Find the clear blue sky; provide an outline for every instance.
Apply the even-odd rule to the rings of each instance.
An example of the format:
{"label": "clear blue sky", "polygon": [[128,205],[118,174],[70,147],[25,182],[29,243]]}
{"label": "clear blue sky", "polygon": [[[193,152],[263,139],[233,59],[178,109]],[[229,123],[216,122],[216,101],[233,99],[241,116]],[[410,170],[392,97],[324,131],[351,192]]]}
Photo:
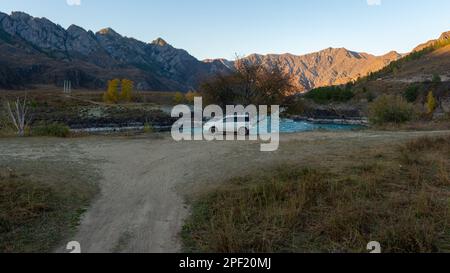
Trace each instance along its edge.
{"label": "clear blue sky", "polygon": [[[160,36],[176,47],[185,49],[199,59],[223,57],[233,59],[236,53],[241,56],[253,53],[284,53],[303,54],[330,47],[345,47],[351,50],[368,52],[379,55],[395,49],[400,52],[408,52],[418,44],[437,37],[442,32],[450,30],[450,0],[381,0],[381,4],[377,5],[380,0],[126,0],[0,0],[0,11],[7,13],[14,11],[23,11],[37,17],[45,17],[65,27],[75,24],[94,31],[107,27],[111,27],[121,34],[148,42]],[[81,5],[68,5],[67,1],[81,1]],[[368,1],[376,3],[369,6]]]}

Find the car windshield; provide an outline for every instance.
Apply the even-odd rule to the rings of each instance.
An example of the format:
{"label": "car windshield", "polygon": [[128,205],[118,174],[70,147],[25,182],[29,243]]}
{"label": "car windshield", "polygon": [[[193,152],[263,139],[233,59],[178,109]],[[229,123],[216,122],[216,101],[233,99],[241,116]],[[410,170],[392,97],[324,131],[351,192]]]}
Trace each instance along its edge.
{"label": "car windshield", "polygon": [[246,122],[250,122],[250,117],[248,116],[230,116],[232,117],[227,117],[223,118],[223,122],[228,123]]}

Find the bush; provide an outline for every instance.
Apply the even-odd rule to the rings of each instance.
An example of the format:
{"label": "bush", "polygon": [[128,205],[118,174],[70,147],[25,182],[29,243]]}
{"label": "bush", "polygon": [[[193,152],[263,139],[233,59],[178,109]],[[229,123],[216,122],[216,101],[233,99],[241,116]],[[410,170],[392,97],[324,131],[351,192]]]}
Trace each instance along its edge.
{"label": "bush", "polygon": [[306,94],[306,98],[312,99],[314,102],[319,103],[340,102],[344,102],[348,101],[354,97],[354,95],[350,88],[342,88],[338,86],[330,86],[328,87],[322,87],[315,89],[312,90]]}
{"label": "bush", "polygon": [[435,84],[438,84],[442,82],[442,80],[439,74],[434,74],[432,78],[432,82]]}
{"label": "bush", "polygon": [[9,119],[7,114],[5,110],[4,114],[0,109],[0,137],[7,136],[12,136],[17,135],[16,131],[14,130],[14,126]]}
{"label": "bush", "polygon": [[176,92],[173,96],[173,102],[176,104],[182,104],[185,100],[185,96],[180,92]]}
{"label": "bush", "polygon": [[287,108],[285,112],[286,114],[291,115],[304,115],[306,111],[307,113],[308,107],[303,100],[296,98],[289,97],[285,102],[285,104]]}
{"label": "bush", "polygon": [[413,105],[408,103],[401,97],[384,95],[380,97],[371,104],[369,108],[369,118],[370,122],[374,124],[379,125],[387,123],[403,123],[412,120],[414,116],[414,110]]}
{"label": "bush", "polygon": [[70,134],[70,129],[67,125],[60,123],[53,123],[49,124],[45,124],[39,125],[33,128],[32,131],[32,135],[35,136],[45,136],[56,137],[60,137],[64,138],[69,136]]}
{"label": "bush", "polygon": [[433,114],[435,111],[437,107],[437,101],[435,97],[434,96],[433,91],[429,91],[427,98],[427,108],[428,114]]}
{"label": "bush", "polygon": [[412,103],[416,101],[419,95],[419,87],[414,85],[407,88],[403,95],[407,102],[408,102]]}
{"label": "bush", "polygon": [[153,126],[149,123],[145,123],[144,126],[144,133],[153,133],[154,131],[154,130]]}
{"label": "bush", "polygon": [[368,92],[366,95],[366,98],[369,103],[373,102],[374,101],[376,97],[372,92]]}
{"label": "bush", "polygon": [[195,97],[201,97],[201,94],[198,93],[194,91],[189,91],[185,96],[185,101],[190,104],[194,104]]}

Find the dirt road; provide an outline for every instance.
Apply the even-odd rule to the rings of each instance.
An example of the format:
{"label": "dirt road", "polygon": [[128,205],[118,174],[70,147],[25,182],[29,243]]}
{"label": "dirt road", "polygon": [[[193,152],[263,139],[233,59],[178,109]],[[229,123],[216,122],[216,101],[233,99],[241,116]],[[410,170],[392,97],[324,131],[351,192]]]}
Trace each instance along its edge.
{"label": "dirt road", "polygon": [[[189,210],[185,200],[233,176],[264,169],[268,166],[285,162],[295,162],[306,165],[312,162],[320,162],[326,167],[328,158],[345,155],[350,150],[362,151],[381,145],[392,145],[413,138],[423,136],[450,135],[450,131],[442,132],[323,132],[283,135],[280,150],[272,153],[263,153],[259,151],[259,144],[255,142],[175,142],[168,137],[162,139],[107,137],[93,137],[73,139],[46,139],[40,138],[18,139],[0,139],[0,154],[15,159],[58,160],[58,158],[69,158],[73,160],[94,162],[103,178],[99,181],[101,192],[85,215],[76,235],[67,241],[79,241],[83,252],[177,252],[182,249],[178,235]],[[66,250],[62,247],[56,251],[63,252]]]}

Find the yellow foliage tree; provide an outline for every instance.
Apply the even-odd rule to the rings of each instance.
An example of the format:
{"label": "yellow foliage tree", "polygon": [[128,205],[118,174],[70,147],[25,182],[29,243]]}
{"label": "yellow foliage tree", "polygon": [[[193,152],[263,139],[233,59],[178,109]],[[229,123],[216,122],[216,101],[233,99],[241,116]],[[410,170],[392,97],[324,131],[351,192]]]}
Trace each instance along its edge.
{"label": "yellow foliage tree", "polygon": [[126,79],[122,79],[121,84],[121,92],[120,99],[123,101],[127,102],[131,102],[133,96],[134,82],[130,80]]}
{"label": "yellow foliage tree", "polygon": [[175,103],[175,104],[179,104],[183,103],[185,97],[184,96],[181,92],[177,92],[176,94],[175,92],[173,99]]}
{"label": "yellow foliage tree", "polygon": [[189,91],[185,96],[185,99],[188,103],[193,104],[194,102],[195,97],[199,97],[202,96],[198,93],[193,91]]}
{"label": "yellow foliage tree", "polygon": [[437,107],[437,101],[435,97],[434,96],[433,91],[431,91],[428,93],[427,100],[427,106],[428,114],[433,114]]}
{"label": "yellow foliage tree", "polygon": [[113,79],[108,82],[108,86],[107,91],[103,94],[103,98],[104,102],[109,103],[114,103],[114,104],[118,102],[119,98],[118,87],[119,89],[120,80],[118,79]]}

